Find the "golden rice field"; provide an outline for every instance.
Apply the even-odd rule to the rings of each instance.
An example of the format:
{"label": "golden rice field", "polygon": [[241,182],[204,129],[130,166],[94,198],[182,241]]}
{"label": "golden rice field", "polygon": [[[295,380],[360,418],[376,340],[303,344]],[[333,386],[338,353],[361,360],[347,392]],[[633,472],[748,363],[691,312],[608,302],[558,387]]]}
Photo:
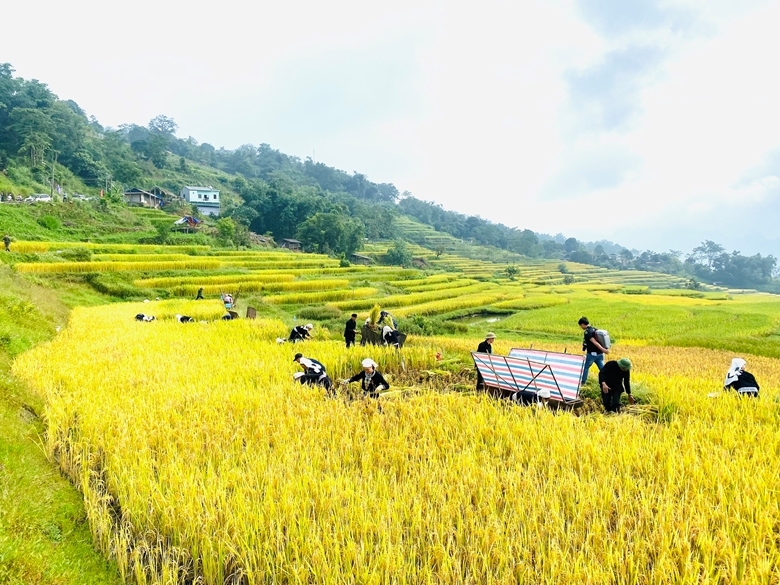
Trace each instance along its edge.
{"label": "golden rice field", "polygon": [[[128,581],[144,583],[389,583],[553,583],[557,584],[780,583],[780,360],[745,355],[762,386],[762,398],[746,401],[718,392],[733,351],[654,346],[637,332],[614,350],[633,359],[635,391],[653,399],[660,417],[581,415],[513,406],[457,388],[443,372],[422,385],[417,377],[437,370],[436,352],[448,360],[466,360],[477,340],[438,337],[410,338],[402,353],[384,348],[345,348],[322,331],[314,341],[298,346],[274,343],[289,327],[275,320],[221,322],[222,306],[216,301],[160,301],[74,309],[70,324],[56,339],[19,357],[13,371],[46,400],[46,452],[82,490],[96,546],[113,558]],[[299,349],[325,363],[334,379],[357,372],[361,358],[371,355],[390,379],[391,388],[379,401],[351,400],[344,390],[334,400],[318,389],[294,384],[292,354]],[[536,329],[553,332],[571,320],[570,306],[519,312],[518,321],[538,312]],[[668,298],[668,304],[646,305],[652,310],[699,310],[707,299]],[[132,320],[137,311],[155,313],[161,321],[141,324]],[[178,312],[205,322],[181,324],[171,319]],[[494,350],[504,354],[514,343],[499,338]],[[583,291],[568,299],[579,310]],[[538,339],[533,347],[560,348]]]}

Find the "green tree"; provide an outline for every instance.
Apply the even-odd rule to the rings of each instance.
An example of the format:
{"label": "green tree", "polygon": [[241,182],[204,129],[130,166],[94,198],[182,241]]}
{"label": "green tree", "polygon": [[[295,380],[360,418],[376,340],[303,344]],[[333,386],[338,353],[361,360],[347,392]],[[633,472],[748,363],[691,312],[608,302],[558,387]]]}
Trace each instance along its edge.
{"label": "green tree", "polygon": [[399,239],[394,242],[393,246],[389,249],[385,255],[386,262],[391,265],[410,266],[412,261],[413,256],[411,251],[404,240]]}
{"label": "green tree", "polygon": [[695,261],[706,263],[706,266],[711,270],[713,269],[716,259],[724,253],[725,249],[720,245],[710,240],[706,240],[699,246],[693,249],[691,256]]}
{"label": "green tree", "polygon": [[307,249],[311,249],[320,253],[332,253],[349,255],[357,250],[363,237],[363,227],[357,220],[346,218],[340,214],[319,212],[315,214],[300,224],[296,233],[297,237]]}
{"label": "green tree", "polygon": [[233,219],[226,217],[217,220],[216,225],[219,239],[222,244],[228,246],[233,246],[237,226]]}
{"label": "green tree", "polygon": [[171,118],[163,115],[159,115],[149,121],[148,128],[150,132],[169,136],[173,136],[178,128],[178,124]]}

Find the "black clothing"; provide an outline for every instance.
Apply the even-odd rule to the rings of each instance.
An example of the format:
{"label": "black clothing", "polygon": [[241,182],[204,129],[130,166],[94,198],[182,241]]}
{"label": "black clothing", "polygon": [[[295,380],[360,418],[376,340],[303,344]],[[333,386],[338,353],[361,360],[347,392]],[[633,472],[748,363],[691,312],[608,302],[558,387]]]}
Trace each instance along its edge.
{"label": "black clothing", "polygon": [[305,370],[304,376],[299,377],[298,380],[301,384],[320,385],[330,392],[332,385],[332,380],[328,377],[325,366],[317,360],[312,358],[301,357],[299,363]]}
{"label": "black clothing", "polygon": [[526,406],[538,403],[539,399],[536,393],[529,391],[525,390],[521,390],[512,394],[510,398],[513,402],[518,404]]}
{"label": "black clothing", "polygon": [[486,340],[484,341],[483,341],[478,345],[477,352],[486,353],[492,354],[492,344]]}
{"label": "black clothing", "polygon": [[142,313],[135,315],[135,319],[136,321],[149,322],[155,320],[155,316],[146,315]]}
{"label": "black clothing", "polygon": [[[484,353],[492,354],[492,344],[485,340],[478,345],[477,352]],[[477,371],[477,382],[476,389],[481,390],[485,388],[484,380],[478,368]]]}
{"label": "black clothing", "polygon": [[309,374],[308,373],[298,378],[298,382],[303,385],[319,385],[325,388],[330,393],[332,386],[332,381],[327,375],[323,375]]}
{"label": "black clothing", "polygon": [[350,346],[355,344],[356,332],[356,320],[351,318],[345,324],[344,336],[346,343],[346,347],[349,348]]}
{"label": "black clothing", "polygon": [[309,332],[304,326],[295,326],[291,331],[289,338],[289,342],[296,342],[311,338]]}
{"label": "black clothing", "polygon": [[184,323],[190,322],[194,322],[194,319],[188,316],[179,316],[178,319],[179,322]]}
{"label": "black clothing", "polygon": [[204,299],[203,294],[203,288],[199,288],[199,289],[197,292],[196,300],[199,300]]}
{"label": "black clothing", "polygon": [[603,403],[604,407],[607,412],[619,412],[620,406],[620,398],[622,394],[622,389],[617,392],[613,392],[611,391],[607,393],[601,393]]}
{"label": "black clothing", "polygon": [[[617,412],[620,407],[620,395],[625,391],[629,395],[631,394],[630,379],[630,371],[625,371],[620,368],[616,360],[611,360],[606,363],[599,373],[599,386],[602,391],[602,398],[605,408],[609,412]],[[602,383],[605,383],[609,389],[608,393],[603,393]]]}
{"label": "black clothing", "polygon": [[11,240],[9,236],[5,236],[3,239],[3,242],[5,246],[5,251],[9,252],[10,250],[10,246]]}
{"label": "black clothing", "polygon": [[603,354],[602,350],[592,343],[595,338],[596,343],[599,339],[596,339],[596,327],[588,326],[584,331],[584,336],[583,343],[582,347],[583,351],[590,352],[594,352],[598,354]]}
{"label": "black clothing", "polygon": [[362,390],[371,398],[379,398],[379,386],[383,386],[387,390],[390,386],[380,372],[375,370],[373,374],[370,378],[367,376],[365,371],[362,371],[352,377],[347,381],[352,382],[360,381]]}
{"label": "black clothing", "polygon": [[[737,391],[741,395],[745,395],[758,396],[759,386],[754,376],[748,372],[743,370],[743,371],[739,373],[738,378],[727,387],[727,389],[732,389]],[[754,387],[755,391],[752,390]]]}
{"label": "black clothing", "polygon": [[397,347],[399,343],[398,335],[398,331],[393,330],[388,332],[384,336],[384,340],[387,345],[395,346]]}

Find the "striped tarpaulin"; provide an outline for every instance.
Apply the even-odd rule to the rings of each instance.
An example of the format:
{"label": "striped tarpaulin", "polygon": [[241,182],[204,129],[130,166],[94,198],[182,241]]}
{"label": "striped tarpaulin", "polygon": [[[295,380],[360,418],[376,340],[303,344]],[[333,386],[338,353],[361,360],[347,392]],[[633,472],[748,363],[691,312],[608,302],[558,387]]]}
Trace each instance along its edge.
{"label": "striped tarpaulin", "polygon": [[550,398],[554,400],[563,401],[567,399],[560,391],[554,375],[549,365],[526,359],[509,356],[503,356],[485,353],[472,352],[473,359],[485,382],[486,386],[495,388],[512,393],[522,391],[538,392],[539,390],[546,389],[550,391]]}
{"label": "striped tarpaulin", "polygon": [[580,385],[585,359],[584,355],[560,353],[529,349],[514,348],[509,352],[510,357],[525,359],[531,362],[549,365],[560,393],[566,401],[575,400],[579,398]]}

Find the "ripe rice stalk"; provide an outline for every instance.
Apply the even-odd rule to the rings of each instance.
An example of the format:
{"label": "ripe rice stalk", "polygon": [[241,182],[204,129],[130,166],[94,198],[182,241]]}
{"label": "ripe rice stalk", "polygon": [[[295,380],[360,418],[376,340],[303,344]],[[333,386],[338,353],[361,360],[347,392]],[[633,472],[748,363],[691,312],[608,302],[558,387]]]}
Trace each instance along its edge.
{"label": "ripe rice stalk", "polygon": [[446,299],[402,307],[392,311],[397,317],[406,317],[416,315],[428,316],[446,313],[458,310],[492,305],[497,301],[506,297],[506,293],[498,291],[493,292],[487,292],[468,295],[461,295]]}
{"label": "ripe rice stalk", "polygon": [[304,293],[286,293],[265,297],[264,302],[274,304],[316,304],[334,301],[346,301],[346,299],[351,299],[356,301],[376,295],[378,291],[376,288],[368,287],[360,287],[360,288]]}
{"label": "ripe rice stalk", "polygon": [[[45,450],[82,492],[95,545],[137,581],[163,585],[184,574],[195,583],[223,583],[239,577],[250,585],[274,581],[335,583],[350,582],[451,583],[697,583],[720,582],[772,583],[779,551],[780,506],[772,495],[780,491],[775,449],[779,439],[774,405],[780,386],[780,361],[768,358],[748,357],[768,391],[757,401],[724,394],[716,400],[706,398],[734,352],[634,345],[625,349],[634,362],[632,381],[652,389],[661,402],[677,409],[657,426],[631,415],[581,417],[513,406],[477,393],[462,394],[434,386],[410,388],[402,380],[402,356],[412,373],[437,369],[436,353],[467,360],[476,340],[451,338],[411,339],[402,352],[386,348],[345,348],[339,340],[277,345],[292,324],[266,320],[182,324],[169,320],[138,324],[131,319],[136,312],[185,313],[219,303],[168,301],[74,309],[69,326],[54,340],[18,357],[12,371],[43,398],[47,424]],[[392,399],[384,398],[381,414],[372,400],[350,400],[340,386],[335,400],[319,388],[292,383],[296,350],[323,362],[335,380],[360,370],[360,359],[372,356],[391,380]],[[506,354],[512,343],[499,337],[494,351]],[[556,345],[539,340],[533,347],[556,350]]]}
{"label": "ripe rice stalk", "polygon": [[345,310],[352,309],[365,309],[370,307],[377,301],[381,303],[386,308],[390,307],[391,312],[396,312],[391,308],[398,307],[403,307],[415,305],[439,299],[443,299],[459,295],[464,295],[497,287],[492,283],[478,283],[467,287],[450,289],[444,288],[438,290],[407,294],[403,295],[392,295],[378,299],[365,299],[353,305],[346,303],[332,303],[337,307]]}
{"label": "ripe rice stalk", "polygon": [[14,267],[18,272],[27,273],[68,273],[73,272],[78,273],[97,272],[140,271],[152,272],[168,270],[212,270],[219,269],[221,264],[217,261],[200,258],[194,258],[186,261],[134,262],[52,262],[30,263],[17,263]]}
{"label": "ripe rice stalk", "polygon": [[223,292],[228,288],[233,291],[250,292],[261,292],[270,293],[298,291],[327,291],[335,289],[348,289],[349,280],[315,280],[284,282],[270,282],[258,279],[252,280],[236,281],[218,284],[191,284],[175,286],[171,291],[178,296],[188,296],[196,294],[202,288],[204,294],[217,294]]}
{"label": "ripe rice stalk", "polygon": [[22,241],[17,241],[13,243],[14,251],[27,253],[42,252],[72,248],[86,248],[94,252],[109,253],[125,253],[129,254],[146,253],[170,253],[195,254],[208,252],[211,246],[199,245],[166,245],[144,244],[120,244],[85,242],[78,241],[66,242]]}
{"label": "ripe rice stalk", "polygon": [[199,285],[203,286],[207,285],[230,284],[260,280],[266,282],[287,282],[295,280],[295,275],[286,273],[275,273],[270,272],[260,274],[248,273],[224,275],[188,277],[162,277],[136,280],[133,282],[134,286],[145,288],[169,288],[186,285]]}

